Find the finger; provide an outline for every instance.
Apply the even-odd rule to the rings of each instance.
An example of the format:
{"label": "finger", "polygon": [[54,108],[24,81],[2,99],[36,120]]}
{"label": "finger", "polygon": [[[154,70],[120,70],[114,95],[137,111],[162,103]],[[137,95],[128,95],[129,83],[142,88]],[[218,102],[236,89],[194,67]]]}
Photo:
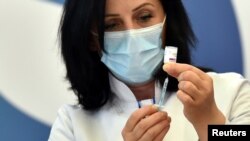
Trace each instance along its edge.
{"label": "finger", "polygon": [[195,72],[191,71],[187,70],[189,71],[185,71],[179,74],[181,75],[178,76],[178,80],[179,82],[182,81],[188,81],[192,82],[195,86],[200,86],[200,85],[202,81],[201,79]]}
{"label": "finger", "polygon": [[182,73],[181,73],[178,78],[179,83],[181,81],[189,81],[193,83],[200,92],[206,90],[204,91],[209,90],[210,90],[210,87],[208,87],[213,85],[213,81],[211,77],[208,76],[207,78],[202,80],[197,74],[191,71],[186,71]]}
{"label": "finger", "polygon": [[140,139],[140,141],[151,141],[161,134],[163,131],[164,130],[167,128],[170,128],[167,126],[170,126],[170,123],[168,119],[166,119],[162,121],[152,127],[146,131]]}
{"label": "finger", "polygon": [[183,104],[184,105],[190,105],[194,103],[194,99],[192,97],[181,90],[178,90],[177,93],[177,97]]}
{"label": "finger", "polygon": [[141,120],[135,127],[133,131],[135,138],[137,139],[141,138],[144,133],[150,128],[162,121],[168,119],[168,116],[166,112],[158,112],[156,113],[155,113],[148,117]]}
{"label": "finger", "polygon": [[179,90],[183,91],[185,93],[191,97],[192,97],[193,100],[195,100],[199,98],[201,96],[199,90],[197,88],[192,82],[188,81],[180,81],[178,85]]}
{"label": "finger", "polygon": [[207,78],[208,77],[206,73],[205,73],[199,69],[193,66],[187,64],[175,63],[166,63],[165,65],[164,63],[163,70],[165,71],[170,75],[178,79],[179,75],[183,72],[188,71],[192,71],[198,75],[202,80]]}
{"label": "finger", "polygon": [[129,132],[133,130],[138,122],[145,117],[151,115],[159,110],[158,109],[157,107],[152,105],[153,106],[147,106],[143,107],[132,113],[132,115],[131,115],[126,123],[125,127],[124,129],[126,133],[128,131]]}
{"label": "finger", "polygon": [[[156,141],[162,141],[166,135],[169,130],[170,129],[170,124],[169,125],[169,126],[168,126],[162,130],[162,132],[153,140]],[[171,117],[168,117],[168,119],[169,123],[172,123],[171,122]]]}
{"label": "finger", "polygon": [[170,125],[168,126],[162,130],[162,132],[153,140],[156,141],[162,141],[166,135],[170,128]]}

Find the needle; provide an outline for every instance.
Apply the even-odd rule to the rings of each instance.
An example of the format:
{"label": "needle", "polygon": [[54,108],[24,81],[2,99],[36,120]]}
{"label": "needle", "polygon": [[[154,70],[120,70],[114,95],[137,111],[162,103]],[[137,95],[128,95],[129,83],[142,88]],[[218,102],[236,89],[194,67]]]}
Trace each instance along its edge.
{"label": "needle", "polygon": [[162,91],[161,92],[160,99],[158,104],[160,108],[164,105],[163,104],[165,98],[167,87],[168,81],[168,77],[167,77],[164,82]]}

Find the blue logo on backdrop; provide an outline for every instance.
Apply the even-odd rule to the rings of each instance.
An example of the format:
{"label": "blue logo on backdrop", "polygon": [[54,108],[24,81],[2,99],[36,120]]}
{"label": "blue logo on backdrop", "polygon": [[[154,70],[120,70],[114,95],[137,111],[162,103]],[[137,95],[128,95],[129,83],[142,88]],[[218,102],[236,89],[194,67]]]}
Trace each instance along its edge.
{"label": "blue logo on backdrop", "polygon": [[55,2],[61,4],[66,0],[48,0],[51,1]]}
{"label": "blue logo on backdrop", "polygon": [[[184,3],[189,14],[192,25],[199,41],[197,46],[195,50],[193,50],[193,59],[195,64],[202,66],[211,67],[219,72],[232,71],[238,72],[243,74],[243,67],[241,49],[241,44],[240,42],[236,19],[233,10],[232,6],[231,1],[227,0],[220,0],[198,1],[200,0],[192,1],[187,1],[183,0]],[[0,97],[0,140],[10,141],[31,141],[46,140],[48,136],[50,129],[49,127],[29,117],[25,114],[20,112],[14,107],[7,102],[4,98]],[[65,1],[63,0],[45,0],[50,2],[52,1],[61,4]]]}
{"label": "blue logo on backdrop", "polygon": [[48,135],[50,131],[49,127],[38,121],[28,116],[17,109],[12,105],[4,98],[3,99],[2,95],[0,91],[0,140],[3,141],[44,141],[48,139]]}

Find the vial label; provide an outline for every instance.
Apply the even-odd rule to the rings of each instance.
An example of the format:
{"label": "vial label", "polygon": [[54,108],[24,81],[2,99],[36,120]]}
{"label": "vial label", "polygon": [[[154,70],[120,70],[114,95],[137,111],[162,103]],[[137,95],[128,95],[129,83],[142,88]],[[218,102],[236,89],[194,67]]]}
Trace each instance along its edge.
{"label": "vial label", "polygon": [[164,63],[173,62],[175,62],[176,64],[177,58],[177,54],[178,48],[173,46],[167,46],[165,47],[164,56]]}

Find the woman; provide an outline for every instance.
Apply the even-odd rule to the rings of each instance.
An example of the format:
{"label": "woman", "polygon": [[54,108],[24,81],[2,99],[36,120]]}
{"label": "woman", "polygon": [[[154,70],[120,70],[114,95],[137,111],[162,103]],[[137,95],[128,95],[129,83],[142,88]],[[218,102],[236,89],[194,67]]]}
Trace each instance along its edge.
{"label": "woman", "polygon": [[[207,141],[207,124],[250,124],[250,84],[238,74],[234,73],[219,74],[205,71],[191,65],[189,46],[193,45],[195,38],[181,0],[74,0],[68,0],[65,4],[64,12],[61,23],[61,41],[62,53],[67,71],[67,78],[70,82],[72,89],[78,97],[79,105],[66,105],[59,109],[57,118],[52,128],[49,141],[117,141],[121,140],[132,141],[159,141],[164,140],[173,141],[196,140]],[[168,63],[163,65],[163,49],[169,45],[178,47],[177,63]],[[164,104],[161,110],[155,106],[159,101],[159,95],[165,78],[169,79],[167,90],[168,95],[164,100]]]}

